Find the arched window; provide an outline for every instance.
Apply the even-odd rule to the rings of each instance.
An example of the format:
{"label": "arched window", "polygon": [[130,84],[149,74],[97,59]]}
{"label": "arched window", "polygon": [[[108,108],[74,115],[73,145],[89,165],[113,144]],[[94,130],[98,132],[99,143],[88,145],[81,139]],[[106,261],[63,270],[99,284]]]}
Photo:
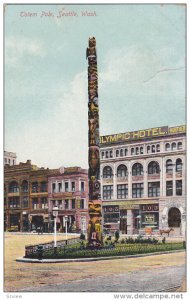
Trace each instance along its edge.
{"label": "arched window", "polygon": [[173,166],[171,158],[170,160],[169,158],[166,162],[166,173],[171,173],[169,174],[173,173]]}
{"label": "arched window", "polygon": [[135,153],[135,149],[133,148],[131,148],[131,155],[134,155]]}
{"label": "arched window", "polygon": [[17,182],[16,181],[12,181],[9,185],[9,192],[12,193],[19,192],[19,186]]}
{"label": "arched window", "polygon": [[176,143],[172,143],[172,145],[171,146],[173,151],[176,150]]}
{"label": "arched window", "polygon": [[159,174],[160,170],[158,162],[154,161],[153,161],[149,163],[148,168],[148,174]]}
{"label": "arched window", "polygon": [[140,150],[140,154],[143,154],[144,153],[144,149],[141,145]]}
{"label": "arched window", "polygon": [[110,158],[113,158],[113,152],[114,151],[110,150]]}
{"label": "arched window", "polygon": [[104,151],[101,152],[102,160],[104,157]]}
{"label": "arched window", "polygon": [[24,180],[22,183],[22,191],[24,192],[28,192],[28,181]]}
{"label": "arched window", "polygon": [[177,147],[178,150],[181,150],[182,148],[182,142],[178,142]]}
{"label": "arched window", "polygon": [[168,151],[170,150],[170,145],[171,144],[167,143],[165,145],[165,150]]}
{"label": "arched window", "polygon": [[119,157],[119,150],[116,150],[116,157]]}
{"label": "arched window", "polygon": [[120,155],[122,158],[123,154],[123,149],[121,149],[120,151]]}
{"label": "arched window", "polygon": [[147,147],[147,153],[150,153],[150,149],[151,149],[149,144]]}
{"label": "arched window", "polygon": [[128,150],[129,149],[125,148],[125,156],[129,155],[128,154]]}
{"label": "arched window", "polygon": [[176,161],[176,172],[181,172],[182,170],[182,161],[179,157]]}
{"label": "arched window", "polygon": [[139,155],[139,147],[136,147],[136,155]]}
{"label": "arched window", "polygon": [[139,163],[135,163],[132,168],[132,176],[143,175],[143,166]]}
{"label": "arched window", "polygon": [[103,178],[112,178],[113,176],[112,168],[110,166],[106,166],[105,168],[104,166],[103,173]]}
{"label": "arched window", "polygon": [[126,177],[127,175],[127,167],[126,166],[122,164],[123,165],[119,165],[117,169],[117,177]]}
{"label": "arched window", "polygon": [[156,152],[160,152],[160,144],[157,144],[156,147]]}
{"label": "arched window", "polygon": [[109,154],[108,153],[110,152],[106,151],[106,158],[109,158]]}

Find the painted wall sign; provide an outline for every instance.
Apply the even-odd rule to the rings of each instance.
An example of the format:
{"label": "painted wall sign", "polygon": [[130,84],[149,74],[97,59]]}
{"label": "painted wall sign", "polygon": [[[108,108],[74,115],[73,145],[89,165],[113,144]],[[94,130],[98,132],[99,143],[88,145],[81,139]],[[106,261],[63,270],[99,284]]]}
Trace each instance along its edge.
{"label": "painted wall sign", "polygon": [[180,125],[182,126],[171,127],[165,126],[152,128],[148,129],[122,133],[104,136],[101,136],[100,139],[100,143],[102,144],[117,143],[123,141],[131,141],[136,140],[162,136],[165,136],[173,134],[184,133],[186,132],[186,126],[184,125]]}

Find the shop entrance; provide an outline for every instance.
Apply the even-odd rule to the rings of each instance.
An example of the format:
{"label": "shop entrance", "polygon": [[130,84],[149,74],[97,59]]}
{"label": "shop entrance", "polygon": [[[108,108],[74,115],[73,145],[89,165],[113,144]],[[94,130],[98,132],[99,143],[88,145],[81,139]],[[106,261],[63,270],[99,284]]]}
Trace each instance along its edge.
{"label": "shop entrance", "polygon": [[170,209],[168,213],[168,226],[171,227],[180,227],[181,223],[181,213],[179,209],[175,207],[174,207],[170,208]]}
{"label": "shop entrance", "polygon": [[36,216],[32,216],[32,225],[31,223],[32,227],[31,229],[33,230],[37,230],[37,228],[40,228],[40,230],[43,230],[43,216],[37,215]]}
{"label": "shop entrance", "polygon": [[127,210],[121,209],[120,212],[120,230],[122,234],[127,234]]}

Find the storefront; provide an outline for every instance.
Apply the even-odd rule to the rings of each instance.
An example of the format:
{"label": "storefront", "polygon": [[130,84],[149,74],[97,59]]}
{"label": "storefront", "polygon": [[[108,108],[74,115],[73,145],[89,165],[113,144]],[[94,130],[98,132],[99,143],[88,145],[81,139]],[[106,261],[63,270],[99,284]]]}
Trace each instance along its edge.
{"label": "storefront", "polygon": [[159,204],[144,204],[139,207],[141,207],[140,218],[140,227],[141,229],[146,228],[158,229],[159,227]]}

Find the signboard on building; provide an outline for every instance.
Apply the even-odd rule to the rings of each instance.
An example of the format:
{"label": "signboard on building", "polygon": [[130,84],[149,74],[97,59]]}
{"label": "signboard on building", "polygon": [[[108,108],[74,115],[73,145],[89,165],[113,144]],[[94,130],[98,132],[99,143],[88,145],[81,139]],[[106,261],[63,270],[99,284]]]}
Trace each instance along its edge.
{"label": "signboard on building", "polygon": [[101,136],[100,139],[100,143],[103,144],[115,143],[143,139],[151,138],[155,137],[159,137],[181,133],[185,133],[186,131],[186,126],[184,125],[180,125],[182,126],[170,127],[166,126],[158,127],[142,130],[135,131],[122,133],[104,136]]}

